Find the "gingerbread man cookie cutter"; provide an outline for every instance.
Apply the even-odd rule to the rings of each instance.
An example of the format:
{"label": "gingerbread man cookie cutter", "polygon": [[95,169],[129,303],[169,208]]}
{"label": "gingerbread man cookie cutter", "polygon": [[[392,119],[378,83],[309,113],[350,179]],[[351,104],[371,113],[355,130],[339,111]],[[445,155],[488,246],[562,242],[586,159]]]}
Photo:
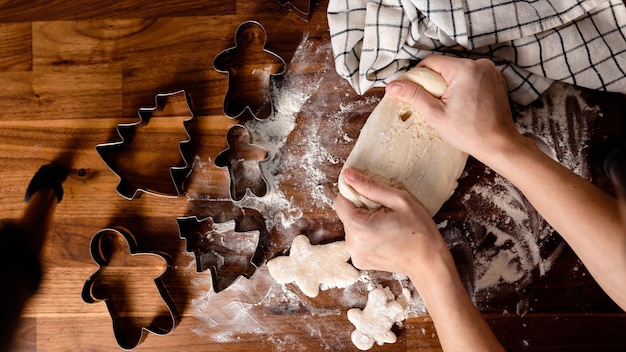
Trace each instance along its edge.
{"label": "gingerbread man cookie cutter", "polygon": [[263,174],[260,163],[268,160],[269,156],[268,151],[263,147],[253,144],[248,130],[243,125],[235,125],[228,130],[227,137],[228,148],[219,153],[214,160],[217,167],[225,167],[228,169],[230,178],[230,191],[231,199],[238,201],[242,200],[248,193],[261,197],[265,195],[268,187],[267,182]]}
{"label": "gingerbread man cookie cutter", "polygon": [[[164,274],[171,265],[171,259],[164,254],[155,252],[139,252],[135,239],[131,233],[125,230],[110,228],[105,228],[94,235],[90,245],[92,258],[99,268],[85,283],[83,288],[82,297],[85,302],[90,304],[104,301],[111,317],[114,335],[120,347],[129,350],[134,348],[146,338],[145,331],[157,335],[165,335],[171,332],[177,324],[179,316],[175,305],[163,281]],[[165,264],[165,270],[159,275],[153,279],[154,287],[145,284],[143,266],[131,266],[129,262],[135,260],[142,263],[152,262],[155,258],[160,259],[160,264]],[[120,257],[120,250],[124,250],[123,257]],[[161,299],[155,299],[155,292]]]}
{"label": "gingerbread man cookie cutter", "polygon": [[213,67],[219,72],[228,74],[228,86],[223,105],[224,114],[231,118],[238,119],[248,111],[255,119],[264,120],[273,114],[273,106],[271,90],[271,84],[272,80],[284,74],[286,66],[285,61],[278,55],[266,49],[267,34],[264,27],[258,21],[246,21],[238,26],[235,36],[235,46],[223,51],[214,58]]}

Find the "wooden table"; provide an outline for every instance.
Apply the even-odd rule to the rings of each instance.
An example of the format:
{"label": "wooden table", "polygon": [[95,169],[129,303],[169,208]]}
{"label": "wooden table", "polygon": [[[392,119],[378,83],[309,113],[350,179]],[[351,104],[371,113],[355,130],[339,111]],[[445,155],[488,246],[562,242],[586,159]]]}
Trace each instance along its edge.
{"label": "wooden table", "polygon": [[[326,243],[343,237],[341,224],[329,205],[336,192],[336,177],[361,127],[383,92],[379,88],[359,97],[333,70],[324,1],[314,7],[310,22],[280,11],[277,1],[104,1],[94,2],[35,1],[0,5],[0,172],[1,184],[0,218],[18,219],[24,210],[23,195],[31,177],[41,165],[55,161],[69,169],[63,201],[59,204],[43,252],[44,279],[39,291],[24,310],[14,351],[119,351],[105,303],[86,304],[80,296],[86,281],[98,268],[90,254],[90,242],[95,233],[107,227],[125,228],[135,236],[139,251],[159,251],[171,257],[171,266],[163,277],[180,316],[177,327],[165,337],[149,334],[136,350],[163,351],[357,350],[350,342],[351,325],[345,311],[364,305],[368,283],[360,282],[346,290],[326,290],[316,298],[305,298],[294,285],[280,286],[271,280],[264,263],[274,256],[286,253],[292,237],[301,232],[315,243]],[[516,207],[530,214],[517,229],[530,229],[542,262],[523,274],[523,281],[489,286],[472,275],[481,270],[472,254],[482,259],[495,245],[493,227],[510,224],[490,199],[478,197],[480,189],[503,189],[505,198],[516,194],[476,160],[470,160],[457,192],[435,218],[451,246],[479,308],[507,350],[625,350],[626,315],[606,297],[571,251],[520,197]],[[165,198],[149,194],[128,201],[115,192],[119,180],[96,152],[95,145],[117,140],[116,125],[136,122],[138,108],[155,106],[155,95],[182,89],[190,94],[196,121],[190,131],[193,150],[185,196]],[[601,171],[605,141],[620,132],[620,117],[626,107],[623,97],[556,84],[537,102],[528,107],[515,107],[518,122],[530,135],[538,131],[550,141],[568,136],[552,145],[555,156],[584,166],[581,173],[610,192],[610,184]],[[286,61],[286,73],[275,88],[275,122],[227,118],[222,111],[229,77],[213,69],[212,61],[221,51],[233,46],[236,26],[252,18],[266,27],[267,47]],[[211,217],[218,223],[233,219],[261,224],[260,264],[250,279],[240,278],[227,289],[214,293],[209,270],[197,274],[195,259],[178,233],[177,218],[185,216]],[[245,124],[252,136],[252,142],[268,150],[271,160],[264,165],[269,191],[263,199],[250,194],[241,204],[230,201],[228,169],[215,166],[216,155],[227,148],[226,134],[235,124]],[[373,347],[373,351],[422,351],[440,349],[432,321],[424,314],[414,314],[397,331],[398,343]],[[119,276],[151,280],[163,263],[124,266]],[[390,284],[396,290],[407,281],[384,273],[369,273],[373,282]],[[180,136],[181,125],[164,124],[162,135]],[[154,150],[172,153],[171,141],[155,142]],[[566,125],[550,122],[554,115],[561,116]]]}

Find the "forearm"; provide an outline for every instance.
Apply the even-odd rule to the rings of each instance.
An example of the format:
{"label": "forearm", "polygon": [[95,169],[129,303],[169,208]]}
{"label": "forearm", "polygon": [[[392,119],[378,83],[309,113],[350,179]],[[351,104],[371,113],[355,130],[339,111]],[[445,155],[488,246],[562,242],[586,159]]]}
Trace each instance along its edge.
{"label": "forearm", "polygon": [[462,284],[450,256],[450,261],[441,261],[431,262],[431,266],[426,270],[417,270],[408,276],[416,286],[421,297],[424,302],[433,321],[443,350],[448,351],[503,351],[502,347],[477,309],[474,305]]}
{"label": "forearm", "polygon": [[528,139],[522,137],[503,147],[497,147],[480,160],[509,180],[520,190],[543,217],[567,242],[608,295],[623,308],[626,307],[626,232],[622,225],[616,200],[592,184],[572,172],[543,153]]}

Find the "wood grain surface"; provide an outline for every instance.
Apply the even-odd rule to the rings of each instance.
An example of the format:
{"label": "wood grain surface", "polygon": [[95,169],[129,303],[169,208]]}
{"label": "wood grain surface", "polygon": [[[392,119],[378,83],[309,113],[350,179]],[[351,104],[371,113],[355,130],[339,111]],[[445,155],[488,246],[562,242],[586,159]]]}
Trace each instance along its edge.
{"label": "wood grain surface", "polygon": [[[328,202],[335,196],[337,176],[364,122],[383,92],[378,88],[360,97],[335,73],[325,12],[327,0],[314,5],[311,19],[306,23],[292,13],[282,12],[275,0],[241,1],[184,0],[168,1],[48,1],[0,1],[0,219],[19,219],[25,207],[23,199],[29,180],[41,165],[55,161],[68,169],[64,199],[57,207],[43,252],[44,279],[40,288],[23,312],[13,351],[120,351],[105,302],[88,304],[80,297],[86,281],[99,269],[90,254],[90,242],[95,233],[106,227],[124,228],[133,233],[140,251],[165,253],[172,261],[163,279],[180,315],[176,328],[164,337],[146,333],[138,351],[356,351],[349,338],[354,327],[346,319],[347,309],[365,304],[367,284],[362,282],[346,292],[332,288],[314,299],[304,297],[294,285],[281,286],[270,281],[265,261],[288,251],[290,238],[299,233],[306,234],[315,245],[343,238],[342,226]],[[534,220],[538,249],[551,266],[530,270],[524,283],[474,291],[472,296],[507,350],[626,350],[626,315],[606,297],[570,249],[526,204],[522,204]],[[186,182],[186,195],[168,198],[147,194],[129,201],[115,192],[119,179],[99,157],[94,146],[119,139],[117,125],[137,122],[139,107],[155,107],[155,95],[184,89],[191,97],[196,120],[188,132],[192,139],[193,169]],[[569,130],[554,156],[567,158],[566,151],[579,150],[584,175],[611,193],[611,186],[601,169],[606,142],[620,133],[626,104],[623,96],[557,84],[529,107],[514,106],[516,118],[529,122],[529,134],[540,130],[543,137],[558,138],[563,132],[551,120],[553,115],[565,116]],[[280,124],[265,124],[245,116],[238,120],[226,117],[223,108],[229,76],[214,69],[213,60],[221,51],[233,47],[236,28],[246,20],[256,20],[266,28],[267,48],[287,62],[286,74],[274,82],[276,115],[284,114],[295,104],[292,132]],[[247,221],[251,230],[261,223],[257,271],[217,294],[212,288],[210,271],[197,273],[195,259],[178,233],[177,218],[186,216],[211,217],[219,224],[234,219],[239,226]],[[473,285],[471,250],[485,251],[491,242],[479,220],[503,215],[472,194],[477,185],[498,185],[495,175],[471,158],[455,195],[435,218],[457,255],[460,269],[468,274],[470,290]],[[270,161],[268,183],[283,196],[239,203],[231,201],[228,169],[215,166],[214,158],[228,147],[226,136],[231,127],[241,124],[251,130],[252,142],[281,157]],[[395,330],[398,342],[374,347],[372,351],[440,351],[435,328],[427,314],[416,314]],[[146,261],[132,262],[132,256],[117,267],[119,280],[153,279],[163,264]],[[141,301],[133,313],[150,322],[161,297],[131,290],[125,292],[131,302]],[[159,132],[153,149],[136,153],[171,152],[171,143],[181,139],[181,124],[165,124]],[[383,273],[371,273],[372,280],[397,286],[407,283]],[[282,134],[286,138],[278,153],[265,135]],[[468,241],[459,247],[451,239]]]}

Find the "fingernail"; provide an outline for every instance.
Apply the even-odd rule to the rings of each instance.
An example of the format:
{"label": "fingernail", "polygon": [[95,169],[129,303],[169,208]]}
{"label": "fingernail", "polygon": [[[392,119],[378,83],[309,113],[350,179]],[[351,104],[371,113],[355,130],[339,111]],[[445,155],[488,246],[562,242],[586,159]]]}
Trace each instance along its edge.
{"label": "fingernail", "polygon": [[386,92],[390,93],[390,94],[398,96],[402,95],[403,89],[404,89],[402,84],[394,81],[388,84],[386,88]]}
{"label": "fingernail", "polygon": [[349,168],[347,168],[344,172],[344,177],[348,183],[354,182],[358,181],[360,177],[360,173],[353,169]]}

